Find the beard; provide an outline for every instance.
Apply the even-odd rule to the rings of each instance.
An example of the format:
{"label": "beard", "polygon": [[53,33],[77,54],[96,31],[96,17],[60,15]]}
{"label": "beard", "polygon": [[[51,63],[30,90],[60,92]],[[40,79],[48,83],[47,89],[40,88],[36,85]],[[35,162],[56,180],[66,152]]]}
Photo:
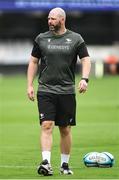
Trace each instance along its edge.
{"label": "beard", "polygon": [[49,25],[49,30],[53,32],[58,32],[61,28],[61,23],[60,22],[56,25]]}

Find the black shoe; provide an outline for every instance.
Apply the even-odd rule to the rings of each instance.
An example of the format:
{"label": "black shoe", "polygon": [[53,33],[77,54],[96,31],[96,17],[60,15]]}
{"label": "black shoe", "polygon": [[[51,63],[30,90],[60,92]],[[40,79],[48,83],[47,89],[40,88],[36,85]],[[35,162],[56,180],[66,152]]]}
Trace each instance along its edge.
{"label": "black shoe", "polygon": [[69,175],[73,175],[73,171],[70,170],[68,165],[69,164],[64,162],[61,167],[60,170],[61,175],[62,174]]}
{"label": "black shoe", "polygon": [[38,167],[38,174],[46,176],[50,176],[53,175],[53,171],[51,165],[47,162],[49,161],[45,160],[41,162],[41,163]]}

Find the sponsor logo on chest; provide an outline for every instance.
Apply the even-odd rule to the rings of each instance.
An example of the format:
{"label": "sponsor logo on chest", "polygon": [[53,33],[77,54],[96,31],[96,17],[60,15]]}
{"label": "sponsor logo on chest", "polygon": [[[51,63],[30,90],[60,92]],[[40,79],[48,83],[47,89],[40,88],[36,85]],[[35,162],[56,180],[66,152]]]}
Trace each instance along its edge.
{"label": "sponsor logo on chest", "polygon": [[47,39],[48,43],[47,48],[50,50],[69,50],[70,49],[70,45],[72,42],[73,41],[69,38],[67,38],[63,41],[65,42],[61,44],[53,44],[51,43],[52,39],[50,38]]}
{"label": "sponsor logo on chest", "polygon": [[68,45],[48,45],[48,49],[55,50],[69,50],[70,48],[70,46]]}

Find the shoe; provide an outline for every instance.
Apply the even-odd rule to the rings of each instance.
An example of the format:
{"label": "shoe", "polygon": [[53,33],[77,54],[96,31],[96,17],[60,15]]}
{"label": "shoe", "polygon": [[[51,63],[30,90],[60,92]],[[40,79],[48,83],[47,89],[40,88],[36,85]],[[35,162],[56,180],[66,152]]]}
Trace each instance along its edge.
{"label": "shoe", "polygon": [[68,165],[69,164],[64,162],[61,167],[60,170],[61,175],[62,174],[69,175],[73,175],[73,171],[70,170]]}
{"label": "shoe", "polygon": [[45,160],[44,161],[43,160],[39,166],[38,167],[38,171],[37,169],[38,174],[46,176],[52,176],[53,175],[53,171],[51,165],[47,162],[49,161]]}

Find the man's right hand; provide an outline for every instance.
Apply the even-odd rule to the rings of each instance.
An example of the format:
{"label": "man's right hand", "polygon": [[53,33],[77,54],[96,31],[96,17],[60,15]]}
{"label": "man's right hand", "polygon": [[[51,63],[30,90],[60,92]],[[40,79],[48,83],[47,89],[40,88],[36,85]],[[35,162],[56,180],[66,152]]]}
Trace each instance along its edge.
{"label": "man's right hand", "polygon": [[27,92],[28,98],[32,101],[36,100],[35,99],[35,92],[33,86],[29,86],[27,90]]}

